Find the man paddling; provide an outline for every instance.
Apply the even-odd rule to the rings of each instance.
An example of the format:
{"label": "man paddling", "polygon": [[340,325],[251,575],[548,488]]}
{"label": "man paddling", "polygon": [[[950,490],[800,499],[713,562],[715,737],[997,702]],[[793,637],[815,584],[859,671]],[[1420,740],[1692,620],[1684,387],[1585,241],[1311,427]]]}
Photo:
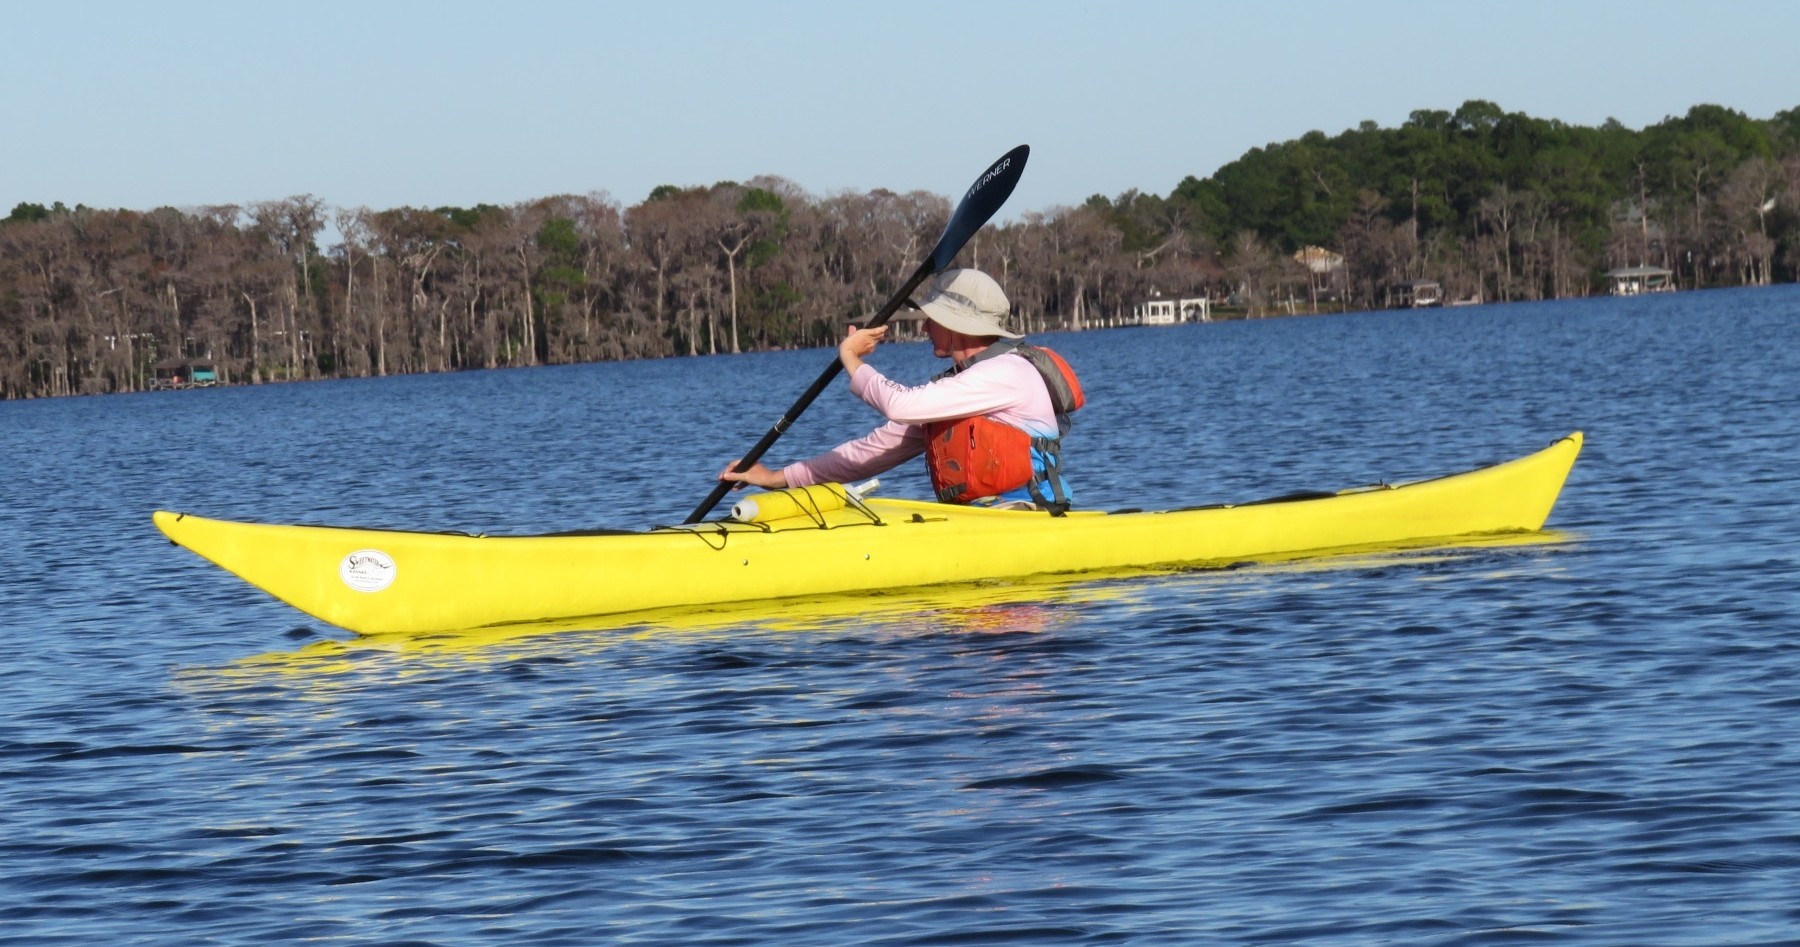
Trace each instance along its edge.
{"label": "man paddling", "polygon": [[924,300],[911,304],[927,321],[926,331],[937,357],[952,359],[953,367],[920,387],[908,387],[890,380],[865,361],[886,335],[887,326],[852,330],[839,347],[839,358],[850,377],[851,392],[886,417],[887,422],[865,436],[777,470],[758,463],[739,473],[733,460],[719,479],[771,489],[805,486],[823,482],[851,482],[879,474],[923,453],[939,501],[955,503],[990,502],[1047,509],[1058,516],[1069,508],[1070,496],[1061,473],[1061,439],[1070,426],[1069,414],[1085,403],[1079,382],[1065,361],[1049,350],[1023,343],[1023,336],[1005,329],[1011,306],[999,283],[978,269],[957,269],[938,274]]}

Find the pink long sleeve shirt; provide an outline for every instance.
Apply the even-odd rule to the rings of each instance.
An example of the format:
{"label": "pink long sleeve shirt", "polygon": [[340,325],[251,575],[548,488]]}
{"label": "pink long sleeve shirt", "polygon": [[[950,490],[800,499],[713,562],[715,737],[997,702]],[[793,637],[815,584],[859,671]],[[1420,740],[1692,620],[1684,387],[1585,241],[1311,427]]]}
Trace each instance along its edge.
{"label": "pink long sleeve shirt", "polygon": [[1036,436],[1054,436],[1059,432],[1054,409],[1047,387],[1034,366],[1020,355],[1010,353],[978,362],[958,374],[912,388],[892,381],[865,362],[851,375],[850,392],[884,415],[889,421],[862,438],[849,441],[814,457],[785,466],[782,472],[791,487],[826,482],[850,482],[874,476],[925,452],[924,424],[983,415]]}

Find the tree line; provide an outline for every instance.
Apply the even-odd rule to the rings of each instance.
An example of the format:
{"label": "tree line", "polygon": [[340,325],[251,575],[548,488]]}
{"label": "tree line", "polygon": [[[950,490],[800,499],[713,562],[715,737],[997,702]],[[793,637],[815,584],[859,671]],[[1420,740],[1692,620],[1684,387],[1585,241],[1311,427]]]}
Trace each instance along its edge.
{"label": "tree line", "polygon": [[[875,311],[932,246],[952,208],[942,195],[875,190],[818,197],[779,177],[698,187],[661,186],[631,208],[598,194],[553,196],[508,206],[338,210],[309,195],[240,206],[135,211],[20,203],[0,224],[0,398],[143,390],[155,383],[157,365],[194,357],[213,361],[222,381],[241,383],[670,356],[833,344],[845,324]],[[1594,129],[1507,112],[1482,100],[1448,111],[1417,111],[1397,129],[1367,123],[1330,138],[1319,132],[1251,151],[1204,179],[1187,177],[1165,197],[1135,192],[1022,215],[979,232],[959,259],[1000,277],[1026,330],[1119,324],[1149,295],[1208,295],[1251,316],[1283,311],[1380,307],[1403,281],[1435,278],[1453,295],[1499,301],[1583,296],[1602,289],[1605,269],[1646,263],[1671,269],[1683,288],[1793,281],[1800,264],[1800,108],[1762,121],[1710,104],[1637,132],[1610,121]],[[1307,246],[1331,249],[1343,263],[1324,275],[1295,258]]]}

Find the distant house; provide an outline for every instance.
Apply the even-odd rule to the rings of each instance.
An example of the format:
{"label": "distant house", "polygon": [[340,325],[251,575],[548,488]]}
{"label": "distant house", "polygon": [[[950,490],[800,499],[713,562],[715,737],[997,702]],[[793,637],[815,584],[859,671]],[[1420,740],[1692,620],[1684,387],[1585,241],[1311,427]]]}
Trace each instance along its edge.
{"label": "distant house", "polygon": [[153,365],[152,388],[165,389],[214,386],[219,382],[216,364],[208,359],[189,358],[164,360]]}
{"label": "distant house", "polygon": [[1317,276],[1326,276],[1341,270],[1344,265],[1344,259],[1342,255],[1324,248],[1309,245],[1294,254],[1292,258]]}
{"label": "distant house", "polygon": [[1345,258],[1340,254],[1321,247],[1308,245],[1295,253],[1292,258],[1307,269],[1309,276],[1309,292],[1315,309],[1320,298],[1333,299],[1341,298],[1345,280]]}
{"label": "distant house", "polygon": [[1439,306],[1443,304],[1443,292],[1440,284],[1433,280],[1418,279],[1406,281],[1395,285],[1390,291],[1391,305],[1397,308],[1419,308]]}
{"label": "distant house", "polygon": [[1617,296],[1630,296],[1656,292],[1666,292],[1675,290],[1671,270],[1653,266],[1634,266],[1614,269],[1604,274],[1610,282],[1609,294]]}
{"label": "distant house", "polygon": [[1131,323],[1141,325],[1169,325],[1190,321],[1211,322],[1209,301],[1205,296],[1169,298],[1157,294],[1133,307]]}

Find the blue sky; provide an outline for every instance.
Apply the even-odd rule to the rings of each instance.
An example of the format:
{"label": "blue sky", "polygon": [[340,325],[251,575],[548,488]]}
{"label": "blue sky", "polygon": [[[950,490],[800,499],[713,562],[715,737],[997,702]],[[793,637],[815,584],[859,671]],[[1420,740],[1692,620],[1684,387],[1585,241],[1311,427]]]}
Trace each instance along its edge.
{"label": "blue sky", "polygon": [[1002,218],[1134,189],[1166,195],[1187,175],[1204,177],[1250,148],[1320,130],[1332,135],[1368,119],[1392,127],[1417,108],[1451,109],[1473,97],[1540,117],[1594,125],[1612,117],[1637,129],[1704,102],[1725,105],[1761,119],[1800,105],[1800,4],[1782,0],[1423,2],[935,2],[684,2],[630,3],[313,0],[301,2],[8,2],[0,46],[0,214],[21,201],[142,209],[248,203],[310,193],[334,207],[510,203],[558,193],[603,192],[630,206],[659,184],[693,185],[779,174],[817,195],[882,187],[958,196],[985,164],[1019,142],[1033,145],[1031,165]]}

